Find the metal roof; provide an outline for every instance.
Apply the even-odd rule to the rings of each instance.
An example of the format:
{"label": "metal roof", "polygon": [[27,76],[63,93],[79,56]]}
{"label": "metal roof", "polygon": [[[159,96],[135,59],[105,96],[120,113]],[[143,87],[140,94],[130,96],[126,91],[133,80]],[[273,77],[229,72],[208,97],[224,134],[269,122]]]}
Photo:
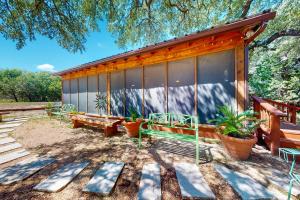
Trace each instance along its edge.
{"label": "metal roof", "polygon": [[255,25],[268,21],[274,18],[277,12],[271,12],[270,9],[259,14],[246,17],[245,18],[230,22],[220,25],[211,27],[207,29],[190,34],[184,36],[179,38],[175,38],[165,41],[134,50],[125,52],[104,58],[90,62],[71,68],[55,73],[53,75],[62,75],[94,66],[99,64],[103,64],[107,62],[114,61],[117,59],[126,58],[147,52],[182,43],[182,42],[191,41],[199,38],[208,36],[241,28],[246,26]]}

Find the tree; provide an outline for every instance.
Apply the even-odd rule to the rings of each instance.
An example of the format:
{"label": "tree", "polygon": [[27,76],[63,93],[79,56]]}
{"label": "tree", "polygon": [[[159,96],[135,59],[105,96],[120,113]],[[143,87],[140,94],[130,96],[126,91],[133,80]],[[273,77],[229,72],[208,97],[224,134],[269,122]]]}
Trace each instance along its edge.
{"label": "tree", "polygon": [[17,87],[17,78],[21,76],[23,72],[21,70],[17,69],[10,69],[8,70],[1,70],[0,73],[0,92],[2,95],[3,96],[7,96],[8,98],[12,98],[17,102],[18,102]]}

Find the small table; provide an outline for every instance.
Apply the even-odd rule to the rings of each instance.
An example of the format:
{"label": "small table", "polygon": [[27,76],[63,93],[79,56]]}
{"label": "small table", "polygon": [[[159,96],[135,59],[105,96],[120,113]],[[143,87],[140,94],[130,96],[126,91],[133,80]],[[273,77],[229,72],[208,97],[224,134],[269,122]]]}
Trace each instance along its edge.
{"label": "small table", "polygon": [[10,112],[0,112],[0,122],[2,122],[2,118],[3,120],[2,115],[6,114],[10,114]]}
{"label": "small table", "polygon": [[296,156],[300,155],[300,149],[288,148],[279,148],[279,156],[281,159],[281,154],[283,154],[283,159],[287,162],[289,162],[289,155],[292,156],[294,162],[295,158],[295,156]]}
{"label": "small table", "polygon": [[117,132],[117,125],[121,123],[121,121],[120,120],[104,118],[100,118],[83,115],[74,115],[70,117],[73,123],[73,128],[77,128],[82,126],[85,125],[100,128],[104,129],[104,135],[107,136],[111,136],[116,134]]}

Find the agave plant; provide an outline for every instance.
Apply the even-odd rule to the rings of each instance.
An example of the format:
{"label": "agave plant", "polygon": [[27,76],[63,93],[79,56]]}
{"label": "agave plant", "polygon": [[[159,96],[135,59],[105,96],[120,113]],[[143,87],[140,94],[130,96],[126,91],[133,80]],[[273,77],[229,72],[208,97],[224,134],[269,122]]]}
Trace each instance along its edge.
{"label": "agave plant", "polygon": [[257,127],[262,123],[262,120],[257,119],[254,112],[250,110],[247,110],[239,114],[238,114],[231,108],[227,106],[223,106],[218,109],[219,113],[216,119],[210,120],[210,122],[212,122],[216,124],[218,132],[224,135],[227,135],[232,137],[241,138],[246,138],[252,135]]}
{"label": "agave plant", "polygon": [[106,110],[107,102],[107,96],[104,94],[96,94],[96,101],[95,99],[96,105],[96,109],[102,110]]}

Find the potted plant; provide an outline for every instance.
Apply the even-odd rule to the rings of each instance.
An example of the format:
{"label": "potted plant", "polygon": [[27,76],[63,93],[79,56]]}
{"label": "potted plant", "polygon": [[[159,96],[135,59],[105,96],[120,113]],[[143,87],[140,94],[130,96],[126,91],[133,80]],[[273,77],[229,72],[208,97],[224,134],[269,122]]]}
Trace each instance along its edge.
{"label": "potted plant", "polygon": [[45,107],[45,109],[47,113],[47,114],[50,118],[52,115],[52,113],[54,106],[52,102],[48,102]]}
{"label": "potted plant", "polygon": [[249,110],[247,110],[239,114],[233,111],[234,110],[227,106],[223,106],[219,108],[219,113],[216,119],[210,121],[216,124],[217,131],[223,144],[225,148],[231,156],[235,159],[240,160],[244,160],[248,159],[251,153],[253,145],[258,141],[255,135],[255,132],[258,126],[261,124],[262,120],[258,120],[255,116],[255,113]]}
{"label": "potted plant", "polygon": [[140,124],[143,122],[143,119],[139,118],[140,117],[139,114],[134,108],[130,108],[129,110],[130,114],[130,117],[125,119],[126,120],[122,122],[122,124],[125,128],[128,136],[131,137],[138,137],[139,129]]}
{"label": "potted plant", "polygon": [[104,94],[96,94],[96,101],[95,99],[96,105],[96,109],[98,109],[100,113],[100,109],[101,110],[105,110],[106,112],[107,104],[107,96]]}

